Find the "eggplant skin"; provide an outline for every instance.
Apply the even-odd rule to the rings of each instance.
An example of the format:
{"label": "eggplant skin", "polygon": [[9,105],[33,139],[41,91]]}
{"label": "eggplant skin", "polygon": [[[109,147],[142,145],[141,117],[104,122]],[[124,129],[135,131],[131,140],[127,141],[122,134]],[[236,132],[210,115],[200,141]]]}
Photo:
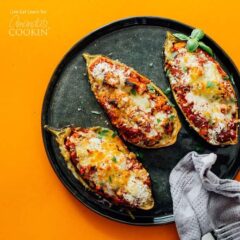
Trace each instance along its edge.
{"label": "eggplant skin", "polygon": [[143,76],[133,69],[118,61],[113,60],[103,55],[91,55],[86,53],[82,55],[86,61],[89,80],[93,92],[97,100],[104,109],[108,116],[111,122],[116,128],[125,141],[127,141],[139,147],[146,148],[160,148],[175,144],[181,125],[176,111],[164,93],[154,84],[147,78]]}
{"label": "eggplant skin", "polygon": [[227,74],[216,60],[203,50],[199,48],[194,52],[188,52],[186,48],[186,42],[177,39],[171,32],[167,32],[166,38],[164,46],[165,66],[166,75],[168,76],[173,94],[176,102],[190,126],[207,142],[212,145],[216,146],[233,145],[238,143],[238,125],[239,121],[238,116],[238,107],[236,94],[229,77]]}
{"label": "eggplant skin", "polygon": [[144,210],[149,210],[153,208],[154,204],[154,200],[152,196],[151,185],[151,181],[147,171],[137,159],[135,154],[129,151],[120,138],[110,129],[99,127],[83,128],[70,126],[59,129],[56,129],[46,125],[44,128],[53,134],[68,168],[74,176],[88,190],[94,192],[111,201],[113,204],[120,205],[132,208],[138,208]]}

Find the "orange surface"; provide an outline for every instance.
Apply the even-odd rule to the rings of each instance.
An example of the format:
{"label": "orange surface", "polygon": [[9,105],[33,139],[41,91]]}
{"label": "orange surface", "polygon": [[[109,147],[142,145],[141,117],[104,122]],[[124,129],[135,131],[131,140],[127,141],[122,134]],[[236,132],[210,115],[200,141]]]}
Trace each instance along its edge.
{"label": "orange surface", "polygon": [[[116,19],[130,16],[143,15],[152,15],[173,18],[191,25],[201,28],[221,45],[232,58],[240,69],[240,50],[238,42],[240,38],[239,23],[240,1],[227,1],[205,0],[197,1],[187,0],[183,1],[175,0],[167,1],[153,0],[146,1],[136,0],[106,1],[102,0],[66,1],[64,5],[57,1],[10,1],[1,0],[0,5],[0,26],[1,78],[0,111],[1,115],[2,137],[0,146],[1,156],[0,181],[0,239],[56,239],[60,239],[135,240],[145,239],[172,240],[178,239],[174,224],[154,227],[136,227],[125,225],[108,220],[90,211],[75,199],[64,187],[57,178],[50,165],[46,156],[41,138],[40,121],[41,108],[44,94],[50,78],[56,66],[64,55],[74,43],[93,30]],[[42,36],[29,36],[23,31],[26,27],[34,30],[34,26],[25,26],[35,20],[35,26],[42,29]],[[38,11],[33,14],[29,12],[22,14],[18,12],[25,9]],[[19,14],[20,18],[17,21],[15,16]],[[40,21],[36,24],[36,18]]]}

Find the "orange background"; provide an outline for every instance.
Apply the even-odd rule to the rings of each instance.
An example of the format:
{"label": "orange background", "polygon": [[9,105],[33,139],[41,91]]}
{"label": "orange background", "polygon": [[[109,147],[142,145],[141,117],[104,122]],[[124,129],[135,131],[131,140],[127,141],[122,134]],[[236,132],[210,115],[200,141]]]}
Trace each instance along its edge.
{"label": "orange background", "polygon": [[[44,150],[41,134],[40,123],[41,108],[44,94],[53,71],[63,56],[71,46],[84,36],[95,29],[114,20],[130,16],[143,15],[161,16],[178,20],[193,26],[201,28],[221,45],[232,58],[240,69],[240,50],[238,42],[240,38],[239,23],[240,1],[218,1],[168,0],[162,1],[158,0],[152,1],[131,0],[109,1],[103,0],[67,1],[63,4],[58,1],[1,1],[0,3],[0,21],[1,83],[0,106],[2,133],[0,148],[1,156],[0,181],[0,239],[71,239],[138,240],[143,239],[174,240],[178,238],[174,224],[154,227],[135,227],[114,222],[104,218],[90,211],[75,199],[62,185],[51,168]],[[9,36],[9,23],[12,18],[11,11],[17,9],[42,9],[48,12],[44,15],[39,16],[47,20],[49,29],[47,36]],[[31,19],[31,15],[24,15],[24,20]]]}

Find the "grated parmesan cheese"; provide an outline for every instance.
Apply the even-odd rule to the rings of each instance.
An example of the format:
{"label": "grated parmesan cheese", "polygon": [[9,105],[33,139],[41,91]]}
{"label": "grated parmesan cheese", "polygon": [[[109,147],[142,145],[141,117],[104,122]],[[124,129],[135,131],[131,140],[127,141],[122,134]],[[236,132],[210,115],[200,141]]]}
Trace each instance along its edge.
{"label": "grated parmesan cheese", "polygon": [[102,62],[100,63],[95,65],[92,71],[92,73],[93,77],[99,80],[103,80],[104,78],[105,73],[109,72],[110,70],[111,72],[111,67],[108,63],[104,62]]}
{"label": "grated parmesan cheese", "polygon": [[193,111],[197,113],[199,113],[207,119],[209,120],[211,116],[211,120],[217,120],[215,121],[226,120],[230,120],[231,118],[231,114],[224,114],[221,112],[221,108],[222,104],[217,101],[209,101],[209,99],[204,96],[195,95],[194,93],[190,92],[188,92],[185,97],[188,103],[193,103]]}
{"label": "grated parmesan cheese", "polygon": [[140,202],[140,205],[142,205],[146,202],[147,202],[149,198],[151,193],[150,193],[149,189],[143,182],[138,179],[133,175],[131,175],[129,179],[126,187],[127,193],[125,193],[124,192],[123,197],[132,204],[136,204]]}

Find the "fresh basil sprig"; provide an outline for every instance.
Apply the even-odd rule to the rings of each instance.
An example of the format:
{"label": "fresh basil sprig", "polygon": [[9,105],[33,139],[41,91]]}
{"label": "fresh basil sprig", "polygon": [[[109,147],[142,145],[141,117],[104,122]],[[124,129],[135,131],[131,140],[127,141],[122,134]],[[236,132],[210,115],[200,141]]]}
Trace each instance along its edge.
{"label": "fresh basil sprig", "polygon": [[174,35],[174,36],[181,40],[186,41],[190,38],[187,36],[187,35],[179,33],[176,33],[172,35]]}
{"label": "fresh basil sprig", "polygon": [[200,40],[199,45],[200,49],[201,48],[212,56],[213,56],[213,52],[212,49],[202,42]]}
{"label": "fresh basil sprig", "polygon": [[175,37],[183,41],[187,41],[187,43],[186,47],[189,52],[193,52],[199,47],[205,51],[212,56],[213,56],[213,52],[211,48],[201,41],[198,40],[201,40],[204,36],[205,35],[204,32],[200,29],[194,29],[191,33],[190,37],[184,34],[178,33],[173,34]]}
{"label": "fresh basil sprig", "polygon": [[204,32],[200,29],[194,29],[191,34],[190,37],[190,38],[198,40],[201,40],[204,36],[205,35]]}
{"label": "fresh basil sprig", "polygon": [[187,42],[187,46],[186,46],[188,51],[191,52],[193,52],[198,48],[199,44],[198,40],[196,39],[192,39],[190,38]]}

